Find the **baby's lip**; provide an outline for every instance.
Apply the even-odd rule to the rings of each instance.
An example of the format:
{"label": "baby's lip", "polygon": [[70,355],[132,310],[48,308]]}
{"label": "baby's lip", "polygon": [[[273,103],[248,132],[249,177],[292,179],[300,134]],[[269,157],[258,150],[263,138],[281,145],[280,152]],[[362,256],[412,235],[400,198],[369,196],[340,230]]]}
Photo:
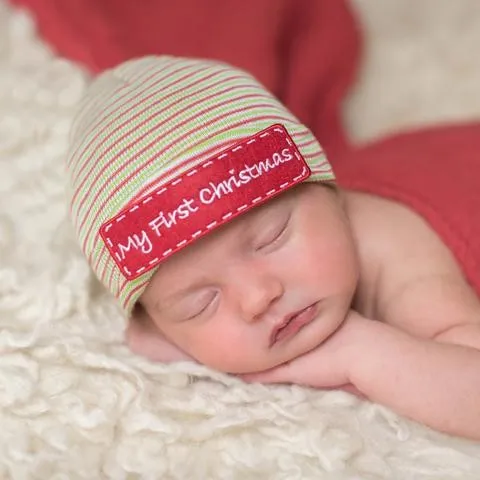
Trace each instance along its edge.
{"label": "baby's lip", "polygon": [[[279,339],[279,335],[281,331],[289,325],[292,321],[294,319],[301,314],[305,312],[316,305],[316,303],[307,306],[301,309],[291,313],[287,315],[276,325],[274,327],[271,333],[269,346],[272,347]],[[299,326],[299,330],[303,326],[310,322],[314,317],[314,315],[306,319],[304,325]]]}

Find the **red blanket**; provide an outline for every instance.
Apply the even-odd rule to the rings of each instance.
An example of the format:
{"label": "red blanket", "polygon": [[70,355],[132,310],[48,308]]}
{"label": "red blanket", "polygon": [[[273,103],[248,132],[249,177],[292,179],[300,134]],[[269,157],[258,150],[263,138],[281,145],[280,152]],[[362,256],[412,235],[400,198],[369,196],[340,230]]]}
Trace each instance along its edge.
{"label": "red blanket", "polygon": [[341,122],[341,102],[354,77],[359,53],[360,34],[345,0],[136,0],[13,0],[16,4],[28,7],[35,15],[41,32],[60,54],[83,64],[93,71],[99,71],[129,58],[152,53],[217,58],[249,70],[282,100],[317,136],[325,148],[337,172],[340,183],[396,199],[409,205],[425,217],[453,251],[471,282],[480,293],[480,125],[436,129],[399,136],[358,150],[350,149]]}
{"label": "red blanket", "polygon": [[26,7],[34,13],[41,33],[61,55],[79,62],[96,72],[133,57],[148,54],[167,54],[221,59],[251,72],[282,100],[300,119],[312,129],[326,149],[332,153],[345,149],[347,143],[340,116],[340,104],[353,78],[358,58],[360,38],[352,15],[344,0],[153,0],[11,0],[15,4]]}

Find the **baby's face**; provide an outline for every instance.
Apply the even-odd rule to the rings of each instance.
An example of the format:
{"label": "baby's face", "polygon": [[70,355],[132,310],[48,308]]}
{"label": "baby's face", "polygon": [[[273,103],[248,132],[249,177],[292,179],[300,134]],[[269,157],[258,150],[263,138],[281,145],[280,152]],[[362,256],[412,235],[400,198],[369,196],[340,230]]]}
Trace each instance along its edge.
{"label": "baby's face", "polygon": [[337,194],[327,187],[318,185],[302,185],[240,217],[168,259],[158,270],[141,299],[144,308],[167,338],[201,363],[225,372],[241,373],[265,370],[304,354],[324,341],[342,322],[349,308],[356,285],[358,273],[356,254],[348,223]]}

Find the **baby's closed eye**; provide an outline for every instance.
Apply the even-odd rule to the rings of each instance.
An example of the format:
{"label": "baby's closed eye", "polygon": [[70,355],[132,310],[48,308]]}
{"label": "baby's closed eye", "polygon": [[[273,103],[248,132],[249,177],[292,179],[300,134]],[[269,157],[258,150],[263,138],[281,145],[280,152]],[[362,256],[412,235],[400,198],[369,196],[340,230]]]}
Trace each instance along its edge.
{"label": "baby's closed eye", "polygon": [[255,250],[264,250],[269,248],[278,244],[283,240],[286,235],[288,231],[288,227],[290,222],[290,214],[286,218],[278,219],[269,223],[265,227],[261,228],[260,232],[255,240],[254,244]]}
{"label": "baby's closed eye", "polygon": [[218,302],[219,296],[219,292],[215,289],[208,289],[197,292],[191,293],[171,308],[171,316],[181,321],[191,320],[197,318],[214,310]]}

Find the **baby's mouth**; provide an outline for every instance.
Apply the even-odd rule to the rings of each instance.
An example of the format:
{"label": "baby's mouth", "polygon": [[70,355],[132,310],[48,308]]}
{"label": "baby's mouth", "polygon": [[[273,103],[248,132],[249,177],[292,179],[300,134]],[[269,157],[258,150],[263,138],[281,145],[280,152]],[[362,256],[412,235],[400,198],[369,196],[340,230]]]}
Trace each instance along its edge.
{"label": "baby's mouth", "polygon": [[277,343],[292,337],[298,333],[303,327],[307,325],[316,317],[318,308],[318,302],[316,302],[303,309],[286,316],[284,320],[272,330],[270,338],[270,347]]}

